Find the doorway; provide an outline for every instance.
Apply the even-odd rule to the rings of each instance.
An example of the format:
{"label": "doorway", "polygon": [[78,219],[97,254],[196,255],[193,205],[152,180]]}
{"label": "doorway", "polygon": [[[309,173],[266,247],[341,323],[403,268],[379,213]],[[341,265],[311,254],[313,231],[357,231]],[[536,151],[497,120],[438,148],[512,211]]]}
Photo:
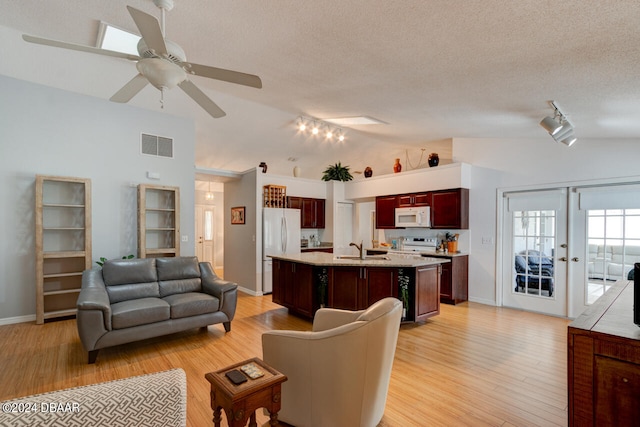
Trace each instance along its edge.
{"label": "doorway", "polygon": [[567,202],[566,189],[550,189],[542,191],[509,192],[504,194],[505,200],[503,218],[503,287],[502,299],[503,305],[558,316],[567,316],[567,282],[566,278],[567,226]]}
{"label": "doorway", "polygon": [[640,185],[636,181],[627,183],[615,183],[574,186],[524,191],[506,191],[502,193],[501,214],[501,291],[498,299],[502,305],[559,316],[575,318],[592,304],[618,280],[627,280],[635,262],[640,262]]}
{"label": "doorway", "polygon": [[215,227],[214,216],[215,206],[195,205],[195,212],[196,244],[196,255],[199,260],[203,262],[209,262],[212,266],[216,266],[214,249]]}

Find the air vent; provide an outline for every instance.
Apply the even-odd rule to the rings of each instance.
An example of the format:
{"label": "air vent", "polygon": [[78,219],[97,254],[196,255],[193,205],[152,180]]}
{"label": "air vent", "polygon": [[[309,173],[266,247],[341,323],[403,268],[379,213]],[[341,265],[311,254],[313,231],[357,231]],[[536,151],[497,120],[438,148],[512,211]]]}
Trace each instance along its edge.
{"label": "air vent", "polygon": [[162,157],[173,158],[173,139],[171,138],[141,133],[141,153],[144,154]]}

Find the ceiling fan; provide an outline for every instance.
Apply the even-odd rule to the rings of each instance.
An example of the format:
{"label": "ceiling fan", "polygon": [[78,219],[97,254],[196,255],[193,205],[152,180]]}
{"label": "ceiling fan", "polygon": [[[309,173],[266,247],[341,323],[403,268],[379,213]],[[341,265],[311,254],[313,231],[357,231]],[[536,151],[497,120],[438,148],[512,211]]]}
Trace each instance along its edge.
{"label": "ceiling fan", "polygon": [[24,34],[23,39],[28,42],[126,59],[137,62],[138,74],[109,99],[115,102],[126,103],[150,83],[161,91],[161,105],[164,90],[178,86],[215,119],[225,116],[225,112],[192,82],[187,78],[190,74],[257,88],[262,88],[262,81],[258,76],[225,69],[187,62],[184,51],[175,43],[165,38],[165,12],[173,9],[173,0],[153,0],[154,4],[161,10],[161,17],[162,27],[155,17],[130,6],[126,6],[142,37],[137,46],[139,56],[120,52],[37,37]]}

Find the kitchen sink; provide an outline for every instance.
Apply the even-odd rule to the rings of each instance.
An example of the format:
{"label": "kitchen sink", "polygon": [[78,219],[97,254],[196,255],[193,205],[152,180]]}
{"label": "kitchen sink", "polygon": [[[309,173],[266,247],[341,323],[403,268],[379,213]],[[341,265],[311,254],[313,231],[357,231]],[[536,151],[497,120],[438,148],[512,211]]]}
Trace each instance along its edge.
{"label": "kitchen sink", "polygon": [[[387,256],[383,255],[367,255],[366,257],[365,255],[365,260],[390,260],[391,258]],[[355,255],[339,255],[334,257],[335,260],[346,259],[357,260],[361,259],[359,256]]]}

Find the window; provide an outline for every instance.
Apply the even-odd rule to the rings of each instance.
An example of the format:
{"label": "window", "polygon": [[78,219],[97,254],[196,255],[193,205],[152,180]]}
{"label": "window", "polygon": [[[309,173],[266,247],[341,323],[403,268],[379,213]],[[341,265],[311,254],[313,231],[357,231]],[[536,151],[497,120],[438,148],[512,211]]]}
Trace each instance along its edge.
{"label": "window", "polygon": [[588,265],[588,304],[592,303],[608,289],[615,281],[628,278],[629,272],[633,269],[634,263],[640,262],[640,209],[599,209],[587,211]]}

